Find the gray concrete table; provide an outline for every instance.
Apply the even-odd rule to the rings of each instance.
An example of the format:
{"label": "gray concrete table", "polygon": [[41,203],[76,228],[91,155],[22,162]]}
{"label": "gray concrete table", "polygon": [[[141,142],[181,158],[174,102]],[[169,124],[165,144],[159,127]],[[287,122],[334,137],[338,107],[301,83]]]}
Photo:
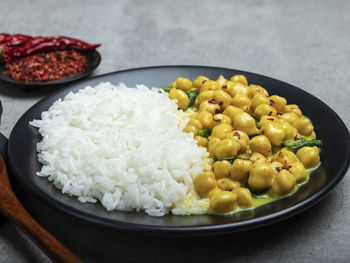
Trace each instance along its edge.
{"label": "gray concrete table", "polygon": [[[0,0],[0,32],[46,35],[58,34],[72,36],[91,42],[99,42],[103,44],[99,50],[104,60],[94,74],[100,74],[128,68],[158,65],[191,64],[234,68],[267,75],[295,85],[318,97],[336,111],[349,127],[350,123],[350,32],[348,28],[350,24],[350,1],[345,0],[333,1],[318,0],[306,1],[253,0],[249,1],[104,1],[38,1]],[[38,201],[33,201],[33,215],[38,218],[47,212],[54,220],[41,219],[40,223],[46,227],[86,262],[173,262],[177,261],[228,262],[234,261],[243,262],[274,262],[350,262],[350,193],[349,171],[344,179],[326,199],[304,213],[272,226],[233,235],[201,238],[177,238],[132,236],[95,227],[76,218],[64,217],[57,211],[47,207]],[[46,256],[28,239],[9,222],[0,226],[0,262],[49,262]],[[26,91],[0,82],[0,98],[5,109],[0,131],[7,136],[20,116],[33,104],[53,91],[49,88]]]}

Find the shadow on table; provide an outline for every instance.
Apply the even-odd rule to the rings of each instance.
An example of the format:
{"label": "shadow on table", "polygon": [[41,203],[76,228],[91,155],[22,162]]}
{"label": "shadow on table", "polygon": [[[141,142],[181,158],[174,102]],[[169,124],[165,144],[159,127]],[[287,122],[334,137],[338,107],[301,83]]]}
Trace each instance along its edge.
{"label": "shadow on table", "polygon": [[[17,195],[28,210],[38,221],[69,248],[86,262],[214,262],[218,262],[251,259],[258,260],[261,253],[265,250],[264,254],[268,251],[278,258],[277,248],[290,246],[293,241],[298,240],[300,233],[304,236],[310,231],[317,231],[317,219],[319,215],[326,214],[330,218],[332,213],[333,194],[319,204],[303,213],[278,223],[265,227],[239,233],[218,236],[188,237],[145,236],[123,232],[92,224],[62,213],[52,208],[47,206],[37,199],[30,195],[14,183]],[[33,257],[28,249],[22,248],[27,245],[8,237],[9,242],[25,254],[28,254],[28,258]],[[312,223],[316,224],[310,228]]]}
{"label": "shadow on table", "polygon": [[21,85],[14,85],[1,80],[0,81],[0,94],[11,97],[21,98],[24,97],[34,98],[35,97],[41,97],[46,96],[55,91],[63,87],[65,85],[59,85],[43,87],[29,87]]}

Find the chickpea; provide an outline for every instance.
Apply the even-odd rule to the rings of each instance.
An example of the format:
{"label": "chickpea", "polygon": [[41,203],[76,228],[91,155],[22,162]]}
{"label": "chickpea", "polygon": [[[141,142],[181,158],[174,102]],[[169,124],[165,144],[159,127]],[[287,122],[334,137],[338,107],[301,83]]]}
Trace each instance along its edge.
{"label": "chickpea", "polygon": [[191,132],[195,135],[197,135],[197,131],[198,132],[196,127],[192,125],[186,125],[184,129],[182,130],[187,133],[191,133]]}
{"label": "chickpea", "polygon": [[200,90],[200,92],[202,92],[208,90],[217,90],[219,87],[217,82],[212,80],[208,80],[204,82]]}
{"label": "chickpea", "polygon": [[187,125],[191,125],[195,127],[196,127],[197,131],[198,130],[202,129],[202,125],[201,122],[197,119],[190,119]]}
{"label": "chickpea", "polygon": [[210,79],[204,76],[198,76],[193,82],[193,87],[197,89],[200,89],[205,82],[209,80]]}
{"label": "chickpea", "polygon": [[230,124],[231,126],[232,122],[232,121],[230,117],[224,114],[216,114],[215,116],[214,114],[213,120],[217,121],[220,120],[220,123],[224,124],[222,123]]}
{"label": "chickpea", "polygon": [[210,126],[213,119],[213,115],[210,112],[206,111],[201,111],[201,113],[200,111],[196,117],[200,122],[201,122],[202,126],[203,129],[208,128],[210,127],[208,126]]}
{"label": "chickpea", "polygon": [[206,196],[208,198],[210,198],[215,194],[223,191],[219,188],[215,188],[209,192]]}
{"label": "chickpea", "polygon": [[212,129],[216,126],[222,124],[227,124],[231,125],[232,124],[232,120],[227,115],[223,114],[215,114],[213,117],[213,121],[211,122],[210,127]]}
{"label": "chickpea", "polygon": [[256,123],[254,118],[252,116],[245,112],[241,112],[243,113],[238,113],[234,115],[232,122],[235,129],[240,130],[244,132],[249,135],[252,135],[257,133],[258,131],[256,127]]}
{"label": "chickpea", "polygon": [[249,98],[246,95],[242,94],[237,94],[232,100],[232,105],[233,105],[247,112],[250,110],[250,106],[251,102]]}
{"label": "chickpea", "polygon": [[295,113],[298,117],[301,117],[302,115],[302,113],[298,106],[296,104],[292,104],[290,105],[286,105],[284,108],[284,112],[287,113],[291,112]]}
{"label": "chickpea", "polygon": [[230,97],[234,97],[238,95],[244,95],[248,96],[249,94],[250,89],[247,85],[240,83],[236,82],[238,83],[233,83],[233,85],[229,86],[228,91],[228,93],[232,96]]}
{"label": "chickpea", "polygon": [[240,145],[240,148],[239,153],[245,153],[247,148],[247,145],[249,141],[249,138],[247,134],[243,132],[238,130],[234,130],[226,135],[225,138],[228,138],[236,140]]}
{"label": "chickpea", "polygon": [[274,122],[279,123],[279,119],[278,118],[274,116],[269,116],[265,115],[263,116],[262,116],[259,122],[259,124],[261,128],[266,127],[266,125],[267,125],[272,122]]}
{"label": "chickpea", "polygon": [[240,159],[236,159],[231,166],[230,171],[230,175],[231,179],[235,181],[244,182],[248,177],[250,169],[252,165],[252,162],[248,160]]}
{"label": "chickpea", "polygon": [[274,195],[282,196],[287,194],[291,192],[294,188],[296,183],[295,177],[289,172],[287,170],[283,169],[276,175],[273,183],[271,188]]}
{"label": "chickpea", "polygon": [[235,192],[237,196],[237,201],[238,205],[244,207],[248,207],[252,206],[252,195],[249,189],[241,187],[242,188],[238,188]]}
{"label": "chickpea", "polygon": [[250,107],[253,112],[257,106],[263,104],[269,105],[270,103],[270,102],[267,96],[263,94],[257,93],[259,94],[254,95],[254,96],[251,101],[251,105]]}
{"label": "chickpea", "polygon": [[258,85],[251,84],[249,87],[250,87],[250,97],[254,97],[257,94],[261,94],[266,96],[264,97],[268,97],[269,95],[267,91],[267,90],[262,87]]}
{"label": "chickpea", "polygon": [[263,135],[259,135],[252,138],[249,143],[249,146],[252,152],[257,152],[263,154],[261,155],[267,156],[271,154],[271,144],[268,138],[267,137]]}
{"label": "chickpea", "polygon": [[221,89],[225,91],[226,92],[228,92],[232,87],[233,89],[233,87],[235,83],[232,82],[228,80],[222,85]]}
{"label": "chickpea", "polygon": [[262,131],[265,136],[269,139],[272,145],[276,145],[277,146],[281,145],[281,143],[285,136],[285,132],[282,126],[279,124],[275,122],[270,122],[268,123],[262,127]]}
{"label": "chickpea", "polygon": [[287,148],[283,148],[274,155],[273,160],[281,163],[286,167],[287,167],[296,162],[299,162],[299,160],[297,156],[291,151],[290,152]]}
{"label": "chickpea", "polygon": [[233,128],[230,124],[222,123],[224,124],[220,124],[214,127],[211,134],[211,137],[214,137],[222,139],[226,136],[225,135],[227,134],[233,130]]}
{"label": "chickpea", "polygon": [[250,160],[254,163],[262,163],[267,164],[268,162],[267,158],[263,155],[257,152],[254,152],[251,156]]}
{"label": "chickpea", "polygon": [[296,155],[299,159],[300,161],[307,169],[310,168],[317,166],[320,161],[319,152],[319,150],[317,146],[309,147],[310,146],[305,146],[298,150]]}
{"label": "chickpea", "polygon": [[283,168],[283,164],[279,162],[275,161],[274,161],[270,163],[270,165],[272,168],[275,174],[275,175],[279,173]]}
{"label": "chickpea", "polygon": [[294,126],[296,122],[299,118],[294,112],[291,112],[287,113],[282,114],[282,116],[280,117],[289,123],[293,126]]}
{"label": "chickpea", "polygon": [[207,147],[208,145],[208,139],[201,136],[195,136],[194,138],[197,142],[198,146],[203,147]]}
{"label": "chickpea", "polygon": [[292,164],[291,163],[289,170],[290,173],[294,176],[297,183],[300,183],[306,180],[307,176],[307,172],[304,166],[301,162],[296,162]]}
{"label": "chickpea", "polygon": [[202,102],[201,102],[199,107],[199,111],[206,111],[214,115],[215,114],[220,110],[220,107],[218,103],[214,100],[206,100]]}
{"label": "chickpea", "polygon": [[207,193],[208,193],[215,188],[216,188],[216,181],[212,173],[207,173],[202,173],[196,176],[194,180],[193,179],[194,188],[197,194],[203,197],[207,195]]}
{"label": "chickpea", "polygon": [[221,89],[222,90],[216,90],[214,93],[214,99],[218,102],[221,107],[225,109],[225,108],[231,104],[232,98],[228,93]]}
{"label": "chickpea", "polygon": [[248,85],[248,82],[245,76],[243,75],[235,75],[231,77],[230,81],[233,82],[238,82],[243,84]]}
{"label": "chickpea", "polygon": [[217,187],[222,190],[227,191],[231,191],[240,187],[240,183],[238,182],[233,182],[231,179],[227,178],[221,178],[217,180]]}
{"label": "chickpea", "polygon": [[222,87],[227,81],[226,77],[225,79],[223,75],[220,75],[216,81],[217,81],[219,88],[219,89],[222,88]]}
{"label": "chickpea", "polygon": [[231,95],[232,98],[231,92],[235,84],[236,83],[230,82],[232,81],[228,81],[220,88]]}
{"label": "chickpea", "polygon": [[225,160],[223,161],[216,161],[213,166],[213,168],[215,176],[217,179],[222,178],[226,178],[230,177],[230,173],[231,163]]}
{"label": "chickpea", "polygon": [[225,139],[215,144],[215,146],[214,153],[216,157],[220,159],[222,158],[235,156],[237,153],[240,147],[239,143],[235,140],[229,139]]}
{"label": "chickpea", "polygon": [[184,91],[180,90],[181,89],[172,88],[170,91],[169,95],[169,99],[174,100],[175,100],[178,105],[178,106],[180,109],[184,109],[188,106],[189,102],[189,99],[187,95]]}
{"label": "chickpea", "polygon": [[272,106],[279,112],[283,112],[287,102],[285,98],[284,98],[276,95],[272,95],[271,97],[270,95],[270,100],[271,106]]}
{"label": "chickpea", "polygon": [[248,179],[248,183],[251,188],[255,190],[260,191],[267,189],[272,186],[272,185],[274,178],[274,173],[272,168],[270,165],[261,163],[254,163],[250,170],[249,178]]}
{"label": "chickpea", "polygon": [[314,128],[310,120],[311,119],[309,119],[305,117],[301,117],[295,122],[294,126],[298,131],[301,134],[305,136],[307,136],[311,134],[313,132]]}
{"label": "chickpea", "polygon": [[168,87],[171,88],[177,88],[176,81],[175,81],[171,83]]}
{"label": "chickpea", "polygon": [[220,142],[222,140],[218,139],[220,138],[210,137],[208,144],[208,151],[210,155],[210,157],[212,157],[213,158],[215,154],[214,155],[214,151],[216,148],[216,144]]}
{"label": "chickpea", "polygon": [[200,92],[198,95],[198,102],[199,104],[202,103],[202,102],[207,100],[208,101],[213,99],[214,97],[214,90],[205,90],[207,91]]}
{"label": "chickpea", "polygon": [[227,107],[226,108],[223,113],[224,114],[231,118],[231,120],[232,120],[234,116],[238,113],[242,113],[245,112],[241,109],[231,105]]}
{"label": "chickpea", "polygon": [[254,111],[254,116],[259,120],[260,120],[262,116],[266,115],[267,116],[276,116],[277,112],[275,108],[266,104],[261,104],[257,106]]}
{"label": "chickpea", "polygon": [[212,195],[210,199],[210,205],[213,210],[218,213],[226,213],[232,211],[236,205],[237,195],[234,193],[227,191],[220,191],[222,192],[217,192]]}
{"label": "chickpea", "polygon": [[281,126],[283,127],[285,132],[285,136],[283,140],[290,140],[294,139],[297,135],[298,134],[296,128],[292,126],[292,125],[285,121],[283,122],[282,122]]}
{"label": "chickpea", "polygon": [[182,90],[186,92],[190,90],[191,90],[192,86],[192,84],[191,80],[190,80],[186,78],[180,77],[178,78],[177,78],[176,82],[177,88]]}

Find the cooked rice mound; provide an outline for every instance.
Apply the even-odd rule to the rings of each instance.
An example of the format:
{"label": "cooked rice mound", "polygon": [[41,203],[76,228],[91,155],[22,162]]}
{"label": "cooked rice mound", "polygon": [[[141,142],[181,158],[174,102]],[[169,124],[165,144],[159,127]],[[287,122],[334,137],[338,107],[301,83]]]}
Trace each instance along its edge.
{"label": "cooked rice mound", "polygon": [[192,134],[183,132],[182,128],[186,123],[184,113],[177,110],[177,104],[169,99],[167,94],[157,88],[150,89],[143,85],[139,85],[134,88],[128,88],[122,83],[117,86],[107,83],[102,83],[94,87],[87,87],[75,93],[71,92],[62,99],[57,100],[47,111],[42,113],[41,120],[34,120],[30,124],[38,128],[43,140],[37,144],[38,159],[43,164],[42,169],[37,175],[46,178],[64,193],[76,197],[82,202],[96,202],[98,199],[107,210],[130,210],[143,211],[153,216],[163,216],[179,201],[185,198],[193,189],[192,179],[202,171],[208,154],[204,148],[198,148]]}

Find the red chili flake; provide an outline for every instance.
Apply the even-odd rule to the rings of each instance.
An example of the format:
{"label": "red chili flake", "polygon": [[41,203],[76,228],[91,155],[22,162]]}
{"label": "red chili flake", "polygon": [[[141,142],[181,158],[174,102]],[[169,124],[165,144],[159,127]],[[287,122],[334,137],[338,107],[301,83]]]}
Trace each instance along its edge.
{"label": "red chili flake", "polygon": [[282,113],[278,112],[277,111],[277,115],[282,115]]}
{"label": "red chili flake", "polygon": [[221,122],[221,119],[212,119],[217,122]]}
{"label": "red chili flake", "polygon": [[274,119],[272,118],[267,118],[267,120],[274,121]]}
{"label": "red chili flake", "polygon": [[215,115],[216,114],[222,113],[222,110],[220,109],[216,109],[215,111]]}
{"label": "red chili flake", "polygon": [[12,79],[27,82],[42,82],[55,80],[69,77],[77,74],[83,72],[87,65],[87,58],[79,52],[74,50],[66,50],[62,51],[53,51],[35,54],[27,56],[6,64],[7,71],[6,72]]}
{"label": "red chili flake", "polygon": [[280,172],[281,171],[281,167],[276,167],[277,172]]}
{"label": "red chili flake", "polygon": [[227,89],[227,85],[223,85],[222,88],[223,89]]}
{"label": "red chili flake", "polygon": [[208,103],[215,104],[217,104],[216,100],[214,99],[212,99],[208,101]]}
{"label": "red chili flake", "polygon": [[223,102],[221,102],[217,103],[221,106],[223,105]]}
{"label": "red chili flake", "polygon": [[236,138],[237,136],[239,140],[241,137],[239,132],[235,132],[234,135]]}
{"label": "red chili flake", "polygon": [[264,130],[262,130],[262,134],[264,135]]}
{"label": "red chili flake", "polygon": [[287,166],[286,161],[285,162],[285,163],[283,167],[282,168],[282,169],[289,170],[291,167],[291,165]]}
{"label": "red chili flake", "polygon": [[274,100],[272,100],[270,99],[271,104],[274,104],[275,103]]}
{"label": "red chili flake", "polygon": [[208,80],[203,80],[202,83],[203,84]]}
{"label": "red chili flake", "polygon": [[272,115],[272,111],[270,111],[268,115],[271,116]]}
{"label": "red chili flake", "polygon": [[296,108],[292,107],[289,109],[293,110]]}
{"label": "red chili flake", "polygon": [[296,135],[295,134],[294,139],[296,141],[301,139]]}

